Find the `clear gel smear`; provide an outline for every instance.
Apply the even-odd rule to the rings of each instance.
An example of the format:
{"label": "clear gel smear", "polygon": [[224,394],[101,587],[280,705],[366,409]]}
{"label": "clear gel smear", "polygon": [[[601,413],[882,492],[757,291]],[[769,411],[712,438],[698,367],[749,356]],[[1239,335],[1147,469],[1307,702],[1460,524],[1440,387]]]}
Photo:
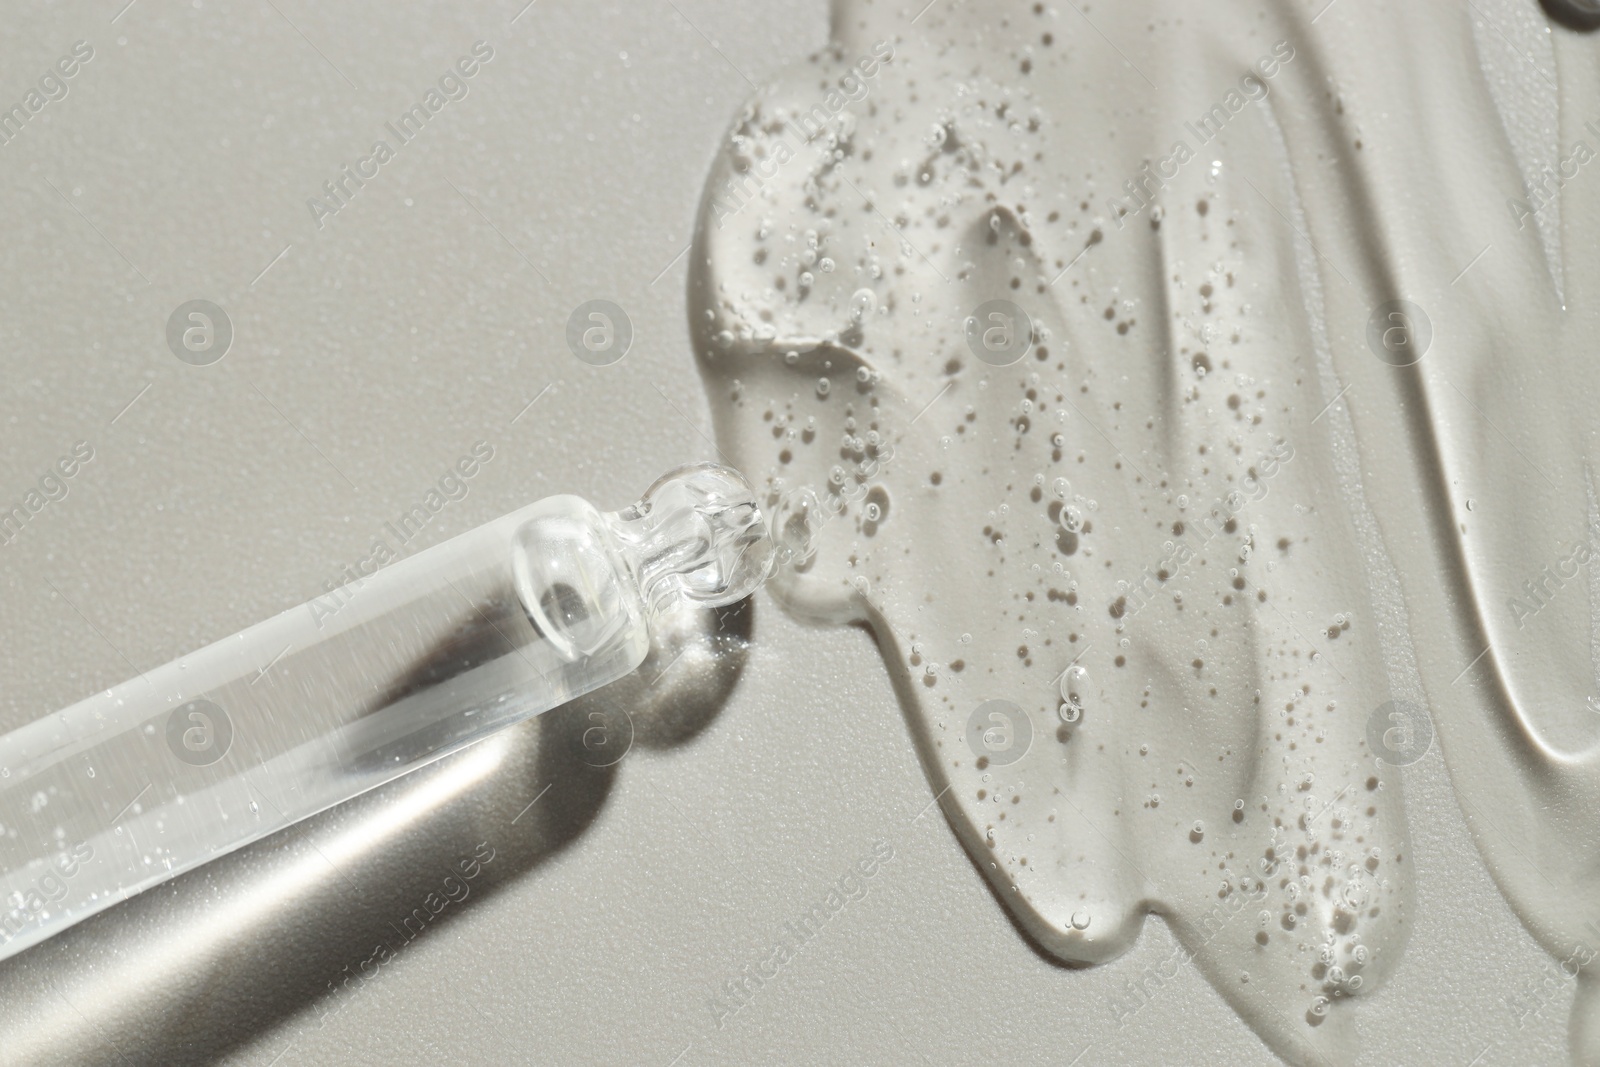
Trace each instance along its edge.
{"label": "clear gel smear", "polygon": [[603,513],[574,495],[541,500],[0,738],[0,960],[127,897],[623,676],[643,662],[655,620],[677,608],[725,606],[750,594],[772,570],[773,548],[750,488],[737,472],[711,463],[674,470],[623,512]]}

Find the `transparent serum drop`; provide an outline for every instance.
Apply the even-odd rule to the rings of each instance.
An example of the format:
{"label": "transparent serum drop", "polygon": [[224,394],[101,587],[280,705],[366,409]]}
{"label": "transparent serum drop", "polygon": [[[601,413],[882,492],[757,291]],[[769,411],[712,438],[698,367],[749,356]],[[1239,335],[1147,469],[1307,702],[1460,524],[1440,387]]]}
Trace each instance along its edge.
{"label": "transparent serum drop", "polygon": [[645,660],[654,628],[680,609],[729,605],[752,593],[772,572],[775,548],[748,484],[732,469],[701,463],[671,472],[626,510],[605,514],[574,495],[550,497],[377,571],[350,584],[0,738],[0,950],[1,960],[125,898],[624,676]]}

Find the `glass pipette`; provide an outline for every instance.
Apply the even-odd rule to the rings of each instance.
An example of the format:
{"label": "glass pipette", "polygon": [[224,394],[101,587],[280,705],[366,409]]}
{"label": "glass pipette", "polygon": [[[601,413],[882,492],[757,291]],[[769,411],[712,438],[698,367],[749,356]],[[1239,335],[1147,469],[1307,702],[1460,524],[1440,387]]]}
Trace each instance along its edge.
{"label": "glass pipette", "polygon": [[674,470],[623,512],[603,513],[574,495],[547,498],[366,576],[342,588],[0,737],[0,960],[128,897],[634,671],[648,654],[654,622],[675,609],[729,605],[752,593],[773,569],[773,544],[749,486],[737,472],[713,463]]}

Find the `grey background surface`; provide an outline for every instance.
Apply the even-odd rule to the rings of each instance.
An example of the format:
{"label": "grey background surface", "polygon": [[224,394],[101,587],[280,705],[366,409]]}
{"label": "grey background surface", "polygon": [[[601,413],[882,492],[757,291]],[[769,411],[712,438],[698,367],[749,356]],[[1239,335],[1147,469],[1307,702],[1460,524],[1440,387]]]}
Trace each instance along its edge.
{"label": "grey background surface", "polygon": [[[490,441],[497,456],[425,533],[431,544],[554,491],[620,507],[670,465],[715,454],[685,326],[683,257],[711,150],[755,84],[826,41],[826,5],[666,0],[448,4],[68,2],[9,4],[0,19],[0,102],[13,103],[80,38],[95,56],[0,155],[0,497],[10,505],[79,440],[91,442],[95,459],[0,554],[0,728],[10,729],[313,596],[477,440]],[[661,690],[617,690],[594,699],[640,709],[637,742],[618,765],[598,770],[572,757],[573,715],[547,717],[150,893],[0,966],[0,1063],[473,1064],[538,1063],[1273,1063],[1273,1056],[1187,966],[1126,1026],[1115,1007],[1128,983],[1172,960],[1177,945],[1155,920],[1128,957],[1089,972],[1052,966],[1014,930],[937,813],[869,634],[799,627],[761,593],[733,623],[751,630],[741,677],[721,706],[704,694],[730,681],[700,649]],[[1435,752],[1405,772],[1419,893],[1417,932],[1394,979],[1360,1015],[1376,1062],[1487,1064],[1565,1061],[1566,982],[1537,1017],[1520,1018],[1501,1001],[1543,981],[1555,966],[1521,930],[1478,861]],[[495,59],[321,229],[305,203],[481,39]],[[896,855],[848,907],[719,1029],[710,1000],[879,840]],[[460,859],[485,840],[497,854],[474,891],[367,981],[340,983]],[[563,342],[571,309],[600,297],[625,307],[636,332],[628,357],[605,369],[579,363]],[[163,336],[172,309],[194,297],[216,301],[233,320],[232,350],[208,368],[181,364]]]}

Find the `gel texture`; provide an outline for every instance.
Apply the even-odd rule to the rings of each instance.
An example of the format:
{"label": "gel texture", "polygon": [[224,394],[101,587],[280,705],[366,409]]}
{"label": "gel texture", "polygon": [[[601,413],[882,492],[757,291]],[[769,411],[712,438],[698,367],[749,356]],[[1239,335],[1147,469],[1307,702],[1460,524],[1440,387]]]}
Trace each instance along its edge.
{"label": "gel texture", "polygon": [[[1530,208],[1540,166],[1560,166],[1586,117],[1564,100],[1597,97],[1592,43],[1498,3],[1508,31],[1444,4],[1324,12],[1292,4],[1146,5],[1077,9],[1018,3],[903,7],[838,2],[830,47],[759,92],[736,120],[709,177],[691,266],[690,317],[724,448],[777,503],[816,494],[805,560],[778,578],[779,598],[802,617],[871,624],[888,661],[928,777],[957,835],[1030,938],[1065,962],[1099,964],[1127,950],[1148,912],[1162,914],[1201,971],[1277,1053],[1294,1063],[1359,1055],[1351,1008],[1380,985],[1404,952],[1411,895],[1401,767],[1378,758],[1370,724],[1392,700],[1426,707],[1489,869],[1535,936],[1561,958],[1595,939],[1598,806],[1595,599],[1573,558],[1600,518],[1589,483],[1591,242],[1599,186],[1572,180],[1553,203]],[[1002,761],[972,741],[974,717],[992,700],[1010,701],[1027,722],[993,721],[1032,736]],[[1387,303],[1424,308],[1428,348],[1415,363],[1381,347]],[[1020,360],[981,345],[996,300],[1028,316]],[[1582,974],[1572,1033],[1576,1060],[1600,1056],[1591,980]]]}

